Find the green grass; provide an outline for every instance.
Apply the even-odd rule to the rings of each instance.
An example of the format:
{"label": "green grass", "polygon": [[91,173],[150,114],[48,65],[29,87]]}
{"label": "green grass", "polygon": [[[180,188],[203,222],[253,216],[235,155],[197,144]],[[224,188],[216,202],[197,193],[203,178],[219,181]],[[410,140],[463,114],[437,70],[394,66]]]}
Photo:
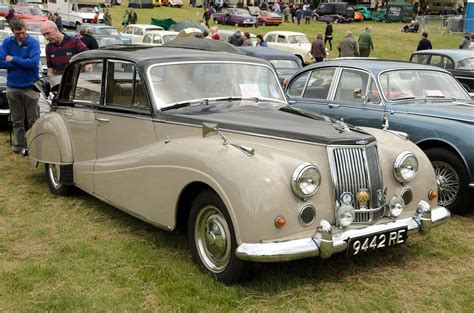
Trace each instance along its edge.
{"label": "green grass", "polygon": [[[3,129],[0,133],[0,312],[88,312],[241,311],[268,312],[279,311],[408,311],[415,312],[438,311],[471,312],[474,305],[474,216],[454,217],[447,223],[435,229],[426,237],[410,237],[406,245],[349,260],[342,255],[336,255],[327,260],[311,259],[275,264],[256,264],[252,280],[236,286],[225,286],[200,273],[192,262],[184,232],[168,233],[146,224],[81,192],[71,197],[58,197],[51,194],[45,182],[43,168],[35,168],[24,158],[10,152],[7,130]],[[406,59],[417,43],[419,35],[398,33],[399,24],[373,24],[377,57]],[[150,16],[161,18],[171,17],[177,20],[194,19],[201,10],[186,8],[180,9],[159,8],[151,10],[138,10],[140,23],[148,23]],[[459,37],[432,34],[433,45],[440,48],[442,43],[456,45]],[[335,25],[337,42],[348,28],[357,33],[365,24]],[[311,35],[323,28],[324,23],[313,23],[309,26],[300,25],[299,30]],[[261,33],[275,29],[296,29],[295,24],[277,27],[262,27],[252,31]],[[115,26],[119,26],[124,8],[113,8]]]}
{"label": "green grass", "polygon": [[[389,59],[408,60],[411,54],[416,48],[421,37],[421,33],[403,33],[399,30],[406,24],[400,23],[380,23],[368,21],[366,22],[343,24],[333,24],[334,29],[333,50],[329,57],[332,58],[338,57],[335,46],[343,37],[347,30],[351,30],[356,38],[364,31],[365,26],[369,25],[372,26],[372,33],[375,47],[371,57]],[[174,8],[162,7],[151,9],[136,9],[138,16],[138,23],[144,23],[149,24],[152,17],[161,19],[166,18],[172,18],[176,21],[189,20],[197,22],[201,19],[203,12],[203,8],[196,8],[188,7],[185,1],[186,6],[182,8]],[[266,32],[276,30],[291,30],[305,33],[310,41],[314,40],[318,32],[324,33],[326,23],[313,20],[310,25],[282,24],[279,26],[269,26],[254,28],[240,28],[252,33],[264,35]],[[432,22],[429,26],[429,38],[432,42],[434,48],[458,48],[462,34],[442,34],[442,30]],[[121,7],[113,7],[111,11],[113,18],[113,25],[121,31],[124,27],[121,25],[123,13],[126,7],[124,2]],[[235,27],[230,25],[218,25],[219,28],[226,29],[235,29]],[[211,18],[210,25],[214,24]]]}

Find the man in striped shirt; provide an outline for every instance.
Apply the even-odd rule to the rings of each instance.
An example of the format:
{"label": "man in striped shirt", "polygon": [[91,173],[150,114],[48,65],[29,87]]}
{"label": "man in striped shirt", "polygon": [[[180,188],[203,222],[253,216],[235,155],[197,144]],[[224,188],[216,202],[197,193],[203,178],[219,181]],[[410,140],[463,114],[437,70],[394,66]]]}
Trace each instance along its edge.
{"label": "man in striped shirt", "polygon": [[46,48],[46,54],[48,71],[48,75],[61,75],[72,56],[83,51],[88,50],[84,43],[78,38],[72,37],[60,32],[54,22],[50,21],[46,21],[41,24],[41,32],[49,42]]}

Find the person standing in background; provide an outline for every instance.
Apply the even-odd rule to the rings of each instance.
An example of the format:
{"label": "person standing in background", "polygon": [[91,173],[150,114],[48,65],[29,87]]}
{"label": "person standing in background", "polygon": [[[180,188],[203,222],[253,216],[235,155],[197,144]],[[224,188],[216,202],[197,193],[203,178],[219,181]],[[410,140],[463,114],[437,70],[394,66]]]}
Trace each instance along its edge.
{"label": "person standing in background", "polygon": [[89,50],[98,49],[99,47],[97,40],[93,37],[93,29],[91,28],[87,28],[83,34],[82,30],[83,32],[83,29],[81,29],[81,33],[82,37],[80,38],[81,40],[86,46]]}
{"label": "person standing in background", "polygon": [[420,40],[418,45],[416,51],[425,50],[427,50],[432,49],[432,45],[430,41],[427,39],[428,35],[428,33],[427,32],[423,32],[422,35],[422,39]]}
{"label": "person standing in background", "polygon": [[134,9],[135,8],[130,8],[130,11],[128,17],[128,24],[136,24],[138,19],[137,14]]}
{"label": "person standing in background", "polygon": [[122,25],[123,25],[125,29],[126,25],[127,27],[129,23],[129,11],[126,9],[124,13],[122,21]]}
{"label": "person standing in background", "polygon": [[339,51],[339,57],[355,57],[359,56],[359,53],[358,46],[357,42],[353,36],[351,31],[347,31],[344,38],[340,41],[337,47]]}
{"label": "person standing in background", "polygon": [[104,12],[103,17],[103,23],[106,25],[112,26],[112,16],[111,16],[109,8],[107,7]]}
{"label": "person standing in background", "polygon": [[370,53],[373,48],[374,50],[372,37],[370,31],[371,33],[371,29],[370,25],[365,27],[365,32],[361,33],[358,40],[359,46],[359,53],[360,57],[370,57]]}
{"label": "person standing in background", "polygon": [[38,41],[34,37],[27,35],[26,25],[23,20],[13,19],[8,22],[14,35],[4,39],[0,53],[0,68],[7,69],[7,89],[6,96],[9,104],[11,119],[13,123],[14,143],[12,150],[15,153],[27,154],[25,131],[32,126],[39,116],[39,108],[38,106],[39,94],[33,87],[34,82],[39,79],[40,63],[40,46]]}
{"label": "person standing in background", "polygon": [[316,62],[322,62],[326,56],[326,50],[324,41],[321,33],[318,33],[315,40],[312,44],[311,51],[311,53]]}
{"label": "person standing in background", "polygon": [[88,50],[85,44],[78,38],[69,36],[59,31],[55,23],[51,21],[46,21],[41,24],[40,30],[42,34],[48,41],[46,48],[46,55],[48,71],[48,75],[61,75],[72,57],[80,52]]}
{"label": "person standing in background", "polygon": [[63,28],[62,19],[60,15],[56,12],[54,14],[54,21],[57,27],[60,32],[63,32]]}
{"label": "person standing in background", "polygon": [[6,17],[5,18],[7,21],[8,22],[14,18],[15,12],[15,11],[12,5],[9,5],[8,13]]}
{"label": "person standing in background", "polygon": [[325,32],[325,36],[324,43],[327,44],[325,43],[329,42],[330,49],[332,52],[332,41],[333,35],[332,37],[333,31],[333,27],[331,23],[329,22],[328,21],[326,27]]}
{"label": "person standing in background", "polygon": [[257,37],[257,41],[256,46],[264,47],[268,47],[268,45],[266,41],[264,41],[263,36],[260,34],[259,34],[255,37]]}

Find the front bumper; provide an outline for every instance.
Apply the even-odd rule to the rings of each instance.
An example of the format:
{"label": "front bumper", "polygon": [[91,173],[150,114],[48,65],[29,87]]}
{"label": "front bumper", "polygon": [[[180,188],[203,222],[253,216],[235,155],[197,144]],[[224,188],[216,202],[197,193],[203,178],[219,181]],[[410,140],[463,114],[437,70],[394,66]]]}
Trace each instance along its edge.
{"label": "front bumper", "polygon": [[407,227],[408,235],[419,233],[424,235],[428,233],[432,227],[436,226],[444,222],[450,215],[450,211],[443,207],[432,209],[427,202],[421,201],[414,216],[408,218],[392,221],[384,224],[372,225],[362,229],[348,230],[335,234],[332,233],[332,226],[326,220],[322,220],[314,235],[310,237],[282,242],[266,243],[244,243],[238,246],[236,250],[236,255],[239,259],[247,261],[264,262],[277,262],[319,256],[322,258],[328,258],[333,254],[346,250],[348,239],[397,229],[403,227]]}

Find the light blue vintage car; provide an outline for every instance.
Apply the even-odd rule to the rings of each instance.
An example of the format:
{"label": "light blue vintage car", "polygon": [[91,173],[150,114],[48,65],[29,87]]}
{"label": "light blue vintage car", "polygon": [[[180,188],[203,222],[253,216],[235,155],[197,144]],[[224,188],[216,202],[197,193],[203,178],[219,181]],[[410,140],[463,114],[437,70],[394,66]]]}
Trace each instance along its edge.
{"label": "light blue vintage car", "polygon": [[305,68],[293,76],[288,84],[286,92],[292,105],[309,112],[318,112],[350,123],[358,126],[383,127],[396,131],[408,133],[412,141],[422,148],[432,162],[438,179],[440,203],[454,212],[466,211],[473,204],[474,194],[474,104],[465,89],[445,70],[429,66],[405,62],[387,61],[372,59],[342,59],[316,64]]}

